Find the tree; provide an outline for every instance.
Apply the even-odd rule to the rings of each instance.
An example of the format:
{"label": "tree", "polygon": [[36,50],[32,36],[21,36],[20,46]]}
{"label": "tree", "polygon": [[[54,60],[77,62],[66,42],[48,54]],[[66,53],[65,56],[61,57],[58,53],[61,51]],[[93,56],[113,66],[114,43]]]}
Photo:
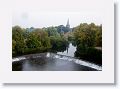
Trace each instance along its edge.
{"label": "tree", "polygon": [[50,42],[50,38],[48,37],[48,33],[45,31],[41,29],[35,29],[35,31],[33,32],[37,37],[41,43],[42,46],[48,48],[52,47],[51,46]]}
{"label": "tree", "polygon": [[15,54],[16,52],[15,48],[16,46],[16,41],[14,40],[12,40],[12,54]]}
{"label": "tree", "polygon": [[91,29],[91,27],[86,23],[82,23],[84,24],[81,24],[75,28],[74,29],[74,33],[75,39],[77,44],[79,45],[79,44],[86,47],[94,46],[95,38],[95,31]]}
{"label": "tree", "polygon": [[39,40],[35,34],[31,33],[30,33],[26,42],[27,48],[39,48],[43,45],[41,45],[41,41],[39,41]]}
{"label": "tree", "polygon": [[61,35],[57,32],[57,28],[53,27],[48,27],[46,31],[47,31],[49,37],[50,36],[54,36],[57,37]]}
{"label": "tree", "polygon": [[96,32],[96,40],[95,38],[96,44],[94,45],[101,47],[102,47],[102,30],[100,26],[99,28]]}
{"label": "tree", "polygon": [[[12,39],[13,39],[12,41],[14,41],[12,42],[13,43],[13,48],[14,48],[15,52],[21,54],[24,53],[24,48],[26,47],[25,41],[24,41],[23,31],[22,28],[20,28],[19,26],[16,26],[12,28]],[[15,44],[16,44],[16,45]],[[15,45],[15,46],[14,45]]]}
{"label": "tree", "polygon": [[55,51],[65,51],[66,49],[67,46],[68,48],[68,42],[65,38],[61,37],[57,37],[57,38],[53,36],[52,37],[51,35],[50,40],[52,47],[51,49]]}
{"label": "tree", "polygon": [[98,26],[93,23],[90,24],[84,23],[82,24],[81,24],[78,26],[74,28],[74,34],[75,40],[77,47],[77,51],[76,49],[75,56],[78,57],[79,57],[88,61],[96,63],[101,65],[102,63],[102,51],[95,48],[95,46],[100,46],[101,48],[102,44],[102,27],[100,26]]}

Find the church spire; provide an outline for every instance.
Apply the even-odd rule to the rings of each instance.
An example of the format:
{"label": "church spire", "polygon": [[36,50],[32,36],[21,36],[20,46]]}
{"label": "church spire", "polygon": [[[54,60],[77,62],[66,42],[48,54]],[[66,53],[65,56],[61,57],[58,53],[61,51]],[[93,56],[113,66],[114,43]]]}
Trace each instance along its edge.
{"label": "church spire", "polygon": [[66,27],[69,28],[70,28],[69,19],[69,17],[67,23]]}
{"label": "church spire", "polygon": [[67,25],[69,25],[69,19],[68,17]]}

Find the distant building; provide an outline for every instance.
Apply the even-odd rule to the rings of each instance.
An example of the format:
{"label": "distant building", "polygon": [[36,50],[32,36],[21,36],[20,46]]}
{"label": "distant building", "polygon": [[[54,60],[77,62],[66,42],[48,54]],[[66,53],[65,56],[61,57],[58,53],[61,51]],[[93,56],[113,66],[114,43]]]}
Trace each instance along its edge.
{"label": "distant building", "polygon": [[70,28],[69,19],[68,20],[66,26],[66,28]]}
{"label": "distant building", "polygon": [[63,34],[64,34],[63,28],[65,27],[62,25],[60,27],[60,33]]}
{"label": "distant building", "polygon": [[34,29],[34,27],[30,27],[32,28],[27,28],[25,29],[29,32],[32,32]]}
{"label": "distant building", "polygon": [[69,20],[68,18],[66,26],[62,25],[59,25],[58,28],[57,28],[59,33],[64,34],[68,32],[71,32],[72,30],[70,27]]}
{"label": "distant building", "polygon": [[70,31],[71,33],[72,29],[70,27],[69,20],[69,18],[66,25],[66,30],[67,28],[68,32]]}

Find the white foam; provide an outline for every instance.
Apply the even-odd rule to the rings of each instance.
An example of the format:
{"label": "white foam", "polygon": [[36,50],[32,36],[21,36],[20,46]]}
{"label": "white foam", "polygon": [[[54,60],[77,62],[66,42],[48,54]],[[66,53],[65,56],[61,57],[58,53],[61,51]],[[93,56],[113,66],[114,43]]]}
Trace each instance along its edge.
{"label": "white foam", "polygon": [[47,53],[46,57],[50,57],[50,53]]}
{"label": "white foam", "polygon": [[[47,57],[52,57],[52,58],[57,60],[58,59],[63,60],[72,61],[76,63],[77,64],[78,64],[92,68],[96,69],[97,70],[102,70],[102,67],[97,65],[96,64],[85,61],[75,58],[63,55],[62,56],[59,54],[50,53],[48,52],[46,56]],[[19,58],[14,58],[13,57],[12,62],[24,60],[27,58],[25,57],[17,57]],[[38,56],[34,56],[34,58],[42,57],[39,55]]]}
{"label": "white foam", "polygon": [[24,60],[27,58],[23,57],[17,57],[19,58],[14,58],[13,57],[12,62]]}
{"label": "white foam", "polygon": [[98,70],[102,70],[102,67],[93,63],[88,62],[78,59],[77,59],[70,57],[66,56],[62,57],[58,54],[56,54],[55,58],[58,59],[71,61],[76,62],[74,63],[78,64],[92,68]]}

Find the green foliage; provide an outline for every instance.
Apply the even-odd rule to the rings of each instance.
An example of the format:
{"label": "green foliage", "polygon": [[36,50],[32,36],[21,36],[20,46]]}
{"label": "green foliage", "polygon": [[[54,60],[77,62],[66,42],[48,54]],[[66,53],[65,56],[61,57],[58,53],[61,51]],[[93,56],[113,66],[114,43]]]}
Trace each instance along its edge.
{"label": "green foliage", "polygon": [[12,40],[12,54],[16,54],[15,53],[16,41],[14,40]]}
{"label": "green foliage", "polygon": [[94,62],[100,64],[102,64],[102,51],[95,48],[96,46],[98,47],[102,47],[102,27],[100,26],[98,26],[93,23],[90,24],[84,23],[82,24],[81,24],[78,26],[74,28],[74,34],[75,40],[77,47],[77,51],[76,49],[75,56],[77,57],[81,57],[79,58],[84,59],[88,61]]}
{"label": "green foliage", "polygon": [[48,36],[51,36],[60,37],[60,35],[57,31],[57,28],[53,27],[48,27],[46,30],[48,34]]}
{"label": "green foliage", "polygon": [[51,49],[56,51],[60,51],[65,50],[68,45],[68,41],[65,39],[61,37],[57,37],[57,38],[53,36],[51,36],[50,39],[52,47]]}
{"label": "green foliage", "polygon": [[12,53],[17,53],[21,54],[24,53],[24,48],[26,47],[24,38],[23,33],[22,27],[21,29],[19,26],[16,26],[11,29],[13,29],[12,32],[12,37],[13,41],[12,39],[13,43],[12,41],[13,45],[13,48],[14,52]]}
{"label": "green foliage", "polygon": [[34,31],[30,32],[28,32],[28,31],[24,29],[19,27],[20,26],[16,26],[12,28],[12,50],[13,56],[15,55],[19,55],[33,52],[37,51],[42,52],[45,50],[49,49],[51,46],[50,42],[50,38],[48,36],[47,32],[42,30],[43,29],[35,29]]}
{"label": "green foliage", "polygon": [[41,43],[37,37],[38,36],[32,33],[30,33],[27,40],[26,41],[27,48],[40,48],[42,46]]}
{"label": "green foliage", "polygon": [[96,36],[95,40],[96,44],[94,45],[102,47],[102,30],[100,26],[99,30],[96,31]]}
{"label": "green foliage", "polygon": [[35,29],[35,31],[33,32],[37,37],[38,39],[41,43],[42,47],[49,48],[51,47],[50,40],[49,36],[48,38],[48,33],[45,31],[41,29]]}
{"label": "green foliage", "polygon": [[103,45],[100,45],[100,44],[102,41],[102,28],[99,26],[97,26],[93,23],[89,24],[85,23],[82,24],[81,24],[75,28],[74,27],[74,32],[75,40],[78,45],[80,44],[86,47],[89,47],[98,46],[98,43],[100,47],[101,46]]}
{"label": "green foliage", "polygon": [[51,49],[55,48],[60,49],[60,47],[66,47],[66,44],[68,44],[67,40],[56,31],[58,30],[54,27],[50,27],[41,29],[38,28],[31,31],[29,31],[26,29],[22,28],[18,26],[14,26],[13,28],[12,26],[12,52],[13,56],[24,54],[30,53],[43,52],[48,50]]}
{"label": "green foliage", "polygon": [[[95,30],[93,30],[92,26],[91,28],[91,23],[90,25],[86,23],[82,23],[84,24],[81,24],[75,28],[74,34],[76,42],[79,46],[80,43],[82,46],[89,47],[94,46],[95,42]],[[93,26],[94,26],[94,25],[93,24]]]}

